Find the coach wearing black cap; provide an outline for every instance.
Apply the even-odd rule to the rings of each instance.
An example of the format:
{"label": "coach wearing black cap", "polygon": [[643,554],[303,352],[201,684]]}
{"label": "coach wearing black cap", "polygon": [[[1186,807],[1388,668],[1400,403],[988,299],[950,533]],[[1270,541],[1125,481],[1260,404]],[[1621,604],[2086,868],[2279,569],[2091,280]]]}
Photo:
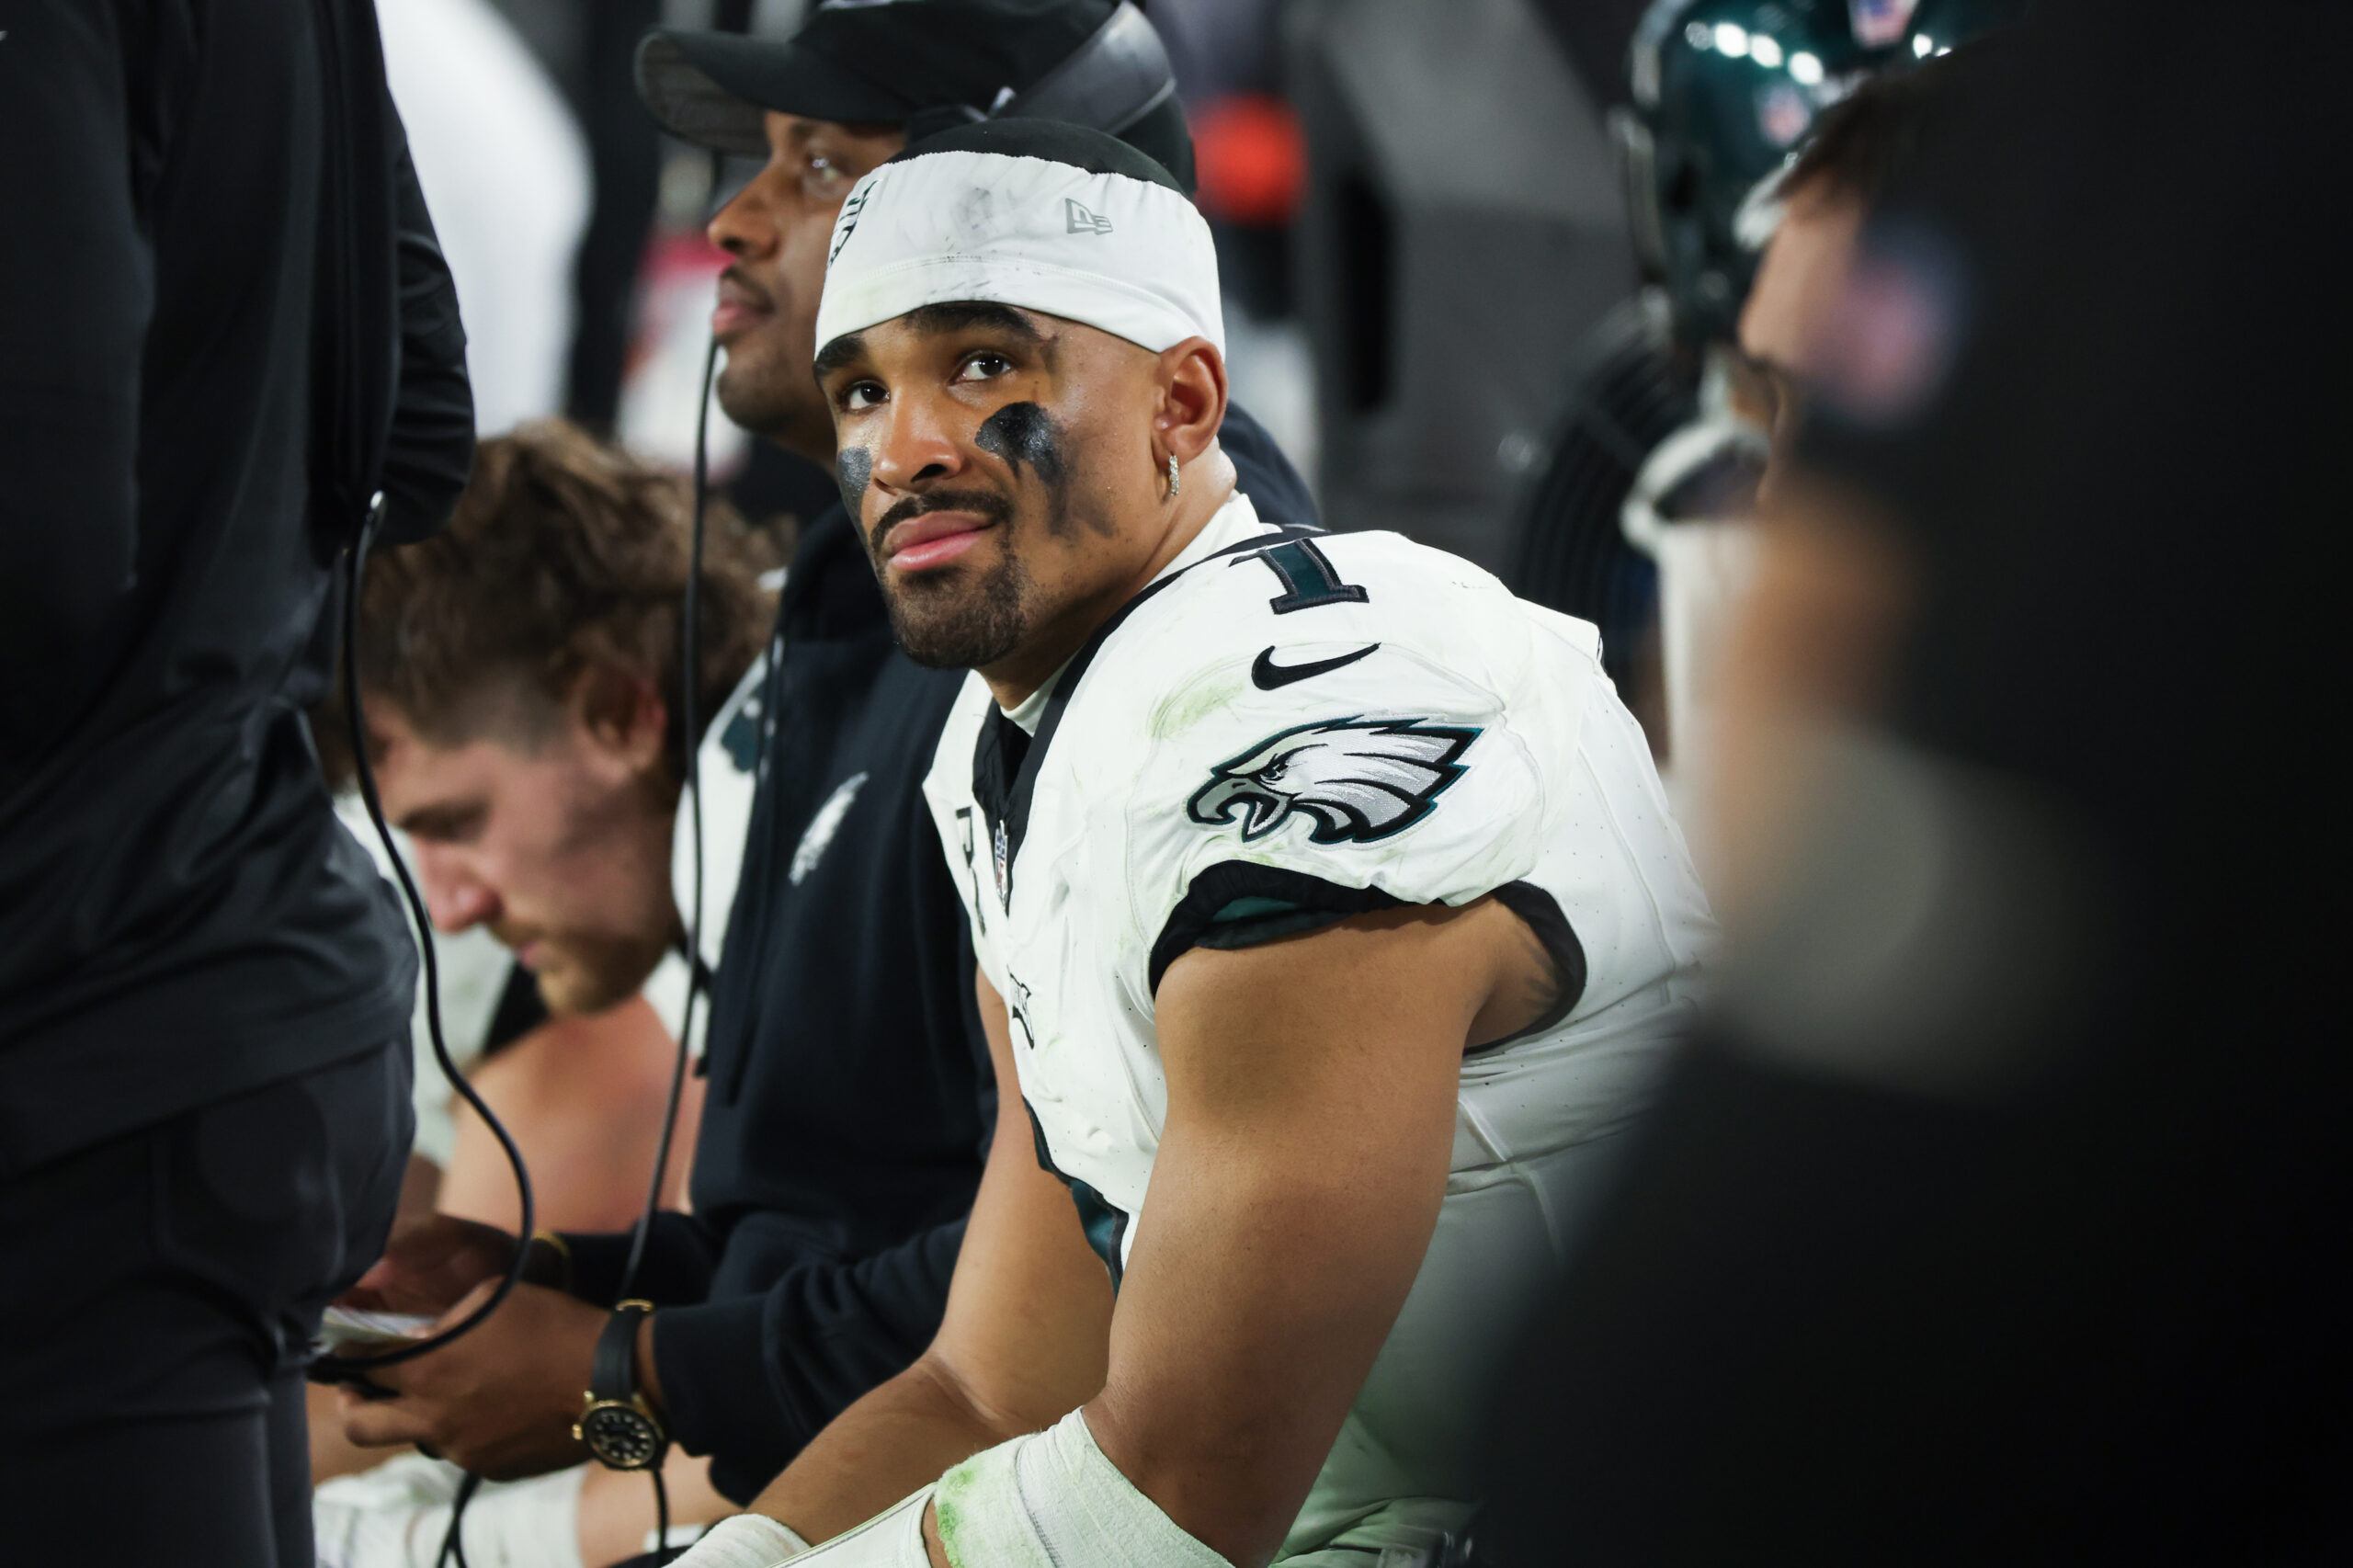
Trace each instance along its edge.
{"label": "coach wearing black cap", "polygon": [[1190,187],[1193,152],[1164,47],[1136,5],[1098,0],[907,0],[862,5],[834,2],[819,5],[800,33],[781,45],[731,34],[660,29],[644,40],[639,57],[640,92],[665,127],[684,140],[737,155],[766,158],[771,152],[766,118],[772,111],[813,119],[896,128],[911,141],[957,123],[986,118],[1058,119],[1106,129],[1161,163]]}
{"label": "coach wearing black cap", "polygon": [[[1109,0],[898,0],[881,5],[835,3],[817,6],[800,34],[781,43],[718,33],[656,30],[642,42],[637,66],[642,95],[672,133],[721,153],[767,159],[767,167],[713,220],[710,236],[735,258],[722,280],[714,332],[728,355],[718,383],[721,403],[734,422],[832,468],[833,424],[812,375],[813,324],[834,215],[857,179],[914,140],[980,118],[1052,118],[1109,131],[1156,159],[1190,190],[1194,161],[1165,50],[1136,6]],[[1302,484],[1254,420],[1236,413],[1222,436],[1264,509],[1303,517],[1313,507]]]}
{"label": "coach wearing black cap", "polygon": [[[580,1458],[568,1424],[587,1389],[596,1335],[632,1337],[629,1383],[599,1394],[641,1399],[665,1437],[713,1457],[711,1479],[728,1496],[748,1499],[845,1406],[910,1363],[938,1328],[994,1110],[968,932],[920,789],[962,671],[924,669],[897,650],[862,540],[836,506],[809,523],[790,570],[760,708],[765,751],[725,958],[714,981],[708,1096],[697,1143],[692,1216],[661,1215],[634,1289],[656,1309],[612,1332],[584,1313],[575,1338],[517,1343],[494,1322],[463,1342],[385,1376],[401,1396],[353,1408],[348,1427],[360,1441],[425,1441],[456,1461],[514,1476]],[[712,220],[710,235],[731,254],[712,325],[726,356],[720,401],[737,423],[832,468],[834,428],[813,373],[814,323],[834,218],[857,178],[929,131],[1011,112],[1073,119],[1116,131],[1185,176],[1192,160],[1165,54],[1138,9],[1105,0],[897,0],[820,6],[789,42],[659,30],[640,50],[640,89],[671,131],[715,150],[766,157],[766,167]],[[1220,438],[1263,517],[1313,522],[1305,487],[1261,428],[1234,410]],[[567,1236],[569,1290],[587,1302],[613,1306],[628,1237]],[[424,1291],[455,1284],[432,1223],[395,1239],[391,1261]]]}

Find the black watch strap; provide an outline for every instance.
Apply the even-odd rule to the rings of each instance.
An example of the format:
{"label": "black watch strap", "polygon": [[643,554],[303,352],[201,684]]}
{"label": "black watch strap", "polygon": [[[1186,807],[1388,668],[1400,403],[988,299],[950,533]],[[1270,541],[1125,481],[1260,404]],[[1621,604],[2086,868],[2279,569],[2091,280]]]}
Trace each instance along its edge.
{"label": "black watch strap", "polygon": [[596,1400],[631,1401],[640,1392],[635,1358],[640,1325],[654,1310],[650,1302],[634,1300],[620,1303],[600,1334],[593,1356],[589,1396]]}
{"label": "black watch strap", "polygon": [[621,1302],[599,1333],[592,1360],[591,1386],[574,1433],[598,1461],[614,1470],[649,1470],[659,1464],[669,1444],[666,1431],[640,1391],[635,1352],[640,1328],[653,1311],[651,1304],[641,1300]]}

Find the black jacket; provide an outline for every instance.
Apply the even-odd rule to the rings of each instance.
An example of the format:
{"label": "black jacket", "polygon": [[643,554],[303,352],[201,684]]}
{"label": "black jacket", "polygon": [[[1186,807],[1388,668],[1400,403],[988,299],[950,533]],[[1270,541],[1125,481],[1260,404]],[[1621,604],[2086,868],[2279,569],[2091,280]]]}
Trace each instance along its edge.
{"label": "black jacket", "polygon": [[[320,624],[338,538],[317,528],[309,463],[320,420],[348,413],[312,380],[327,105],[378,116],[377,213],[352,231],[397,267],[402,301],[375,315],[402,328],[401,352],[377,355],[398,383],[380,479],[404,533],[433,527],[455,501],[472,457],[471,413],[453,297],[400,139],[362,0],[17,0],[0,23],[0,1176],[115,1134],[375,1047],[405,1032],[415,956],[402,917],[367,856],[335,823],[300,715],[326,678]],[[361,48],[338,49],[316,28],[330,15]]]}
{"label": "black jacket", "polygon": [[[995,1117],[995,1089],[976,1008],[969,927],[920,789],[964,672],[922,669],[896,649],[867,555],[847,515],[835,506],[807,529],[787,580],[762,710],[767,745],[725,949],[714,984],[706,1098],[691,1187],[695,1213],[658,1215],[634,1294],[657,1301],[654,1352],[672,1427],[691,1451],[713,1454],[713,1483],[737,1501],[749,1499],[846,1405],[911,1363],[936,1332]],[[1262,516],[1313,523],[1314,507],[1301,480],[1256,421],[1233,410],[1220,437]],[[581,1235],[571,1240],[579,1294],[609,1303],[617,1290],[628,1237]],[[864,777],[824,851],[795,883],[790,872],[811,819],[849,778]]]}

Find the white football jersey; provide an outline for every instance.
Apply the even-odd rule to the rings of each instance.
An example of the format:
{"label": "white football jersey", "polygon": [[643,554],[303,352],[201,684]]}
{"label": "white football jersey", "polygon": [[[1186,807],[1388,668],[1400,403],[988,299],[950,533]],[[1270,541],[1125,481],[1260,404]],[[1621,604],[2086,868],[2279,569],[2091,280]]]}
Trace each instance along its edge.
{"label": "white football jersey", "polygon": [[1117,1278],[1150,1213],[1146,1194],[1167,1103],[1154,1020],[1154,989],[1167,965],[1193,945],[1236,946],[1380,907],[1499,897],[1552,949],[1563,990],[1556,1013],[1518,1036],[1464,1056],[1449,1188],[1423,1271],[1285,1548],[1286,1561],[1343,1562],[1459,1527],[1475,1502],[1476,1398],[1518,1314],[1557,1267],[1609,1138],[1639,1109],[1664,1046],[1689,1015],[1712,925],[1681,835],[1669,815],[1643,734],[1601,672],[1592,627],[1516,599],[1488,573],[1391,533],[1324,534],[1268,528],[1240,495],[1018,715],[1007,717],[976,674],[949,720],[926,790],[970,913],[981,968],[1008,1005],[1017,1071],[1044,1160],[1071,1185],[1089,1235]]}

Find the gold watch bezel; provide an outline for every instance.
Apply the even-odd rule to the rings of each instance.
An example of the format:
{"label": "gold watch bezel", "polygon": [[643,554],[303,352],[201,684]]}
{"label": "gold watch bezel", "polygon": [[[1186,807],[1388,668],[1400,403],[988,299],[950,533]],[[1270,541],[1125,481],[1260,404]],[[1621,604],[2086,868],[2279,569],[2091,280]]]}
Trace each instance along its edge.
{"label": "gold watch bezel", "polygon": [[[649,1407],[641,1393],[625,1399],[597,1398],[592,1394],[585,1397],[582,1413],[573,1425],[574,1438],[586,1446],[593,1459],[607,1468],[620,1471],[643,1471],[658,1467],[669,1442],[667,1431]],[[639,1462],[622,1462],[608,1457],[588,1435],[590,1416],[608,1408],[627,1411],[642,1422],[652,1439],[650,1457]]]}

